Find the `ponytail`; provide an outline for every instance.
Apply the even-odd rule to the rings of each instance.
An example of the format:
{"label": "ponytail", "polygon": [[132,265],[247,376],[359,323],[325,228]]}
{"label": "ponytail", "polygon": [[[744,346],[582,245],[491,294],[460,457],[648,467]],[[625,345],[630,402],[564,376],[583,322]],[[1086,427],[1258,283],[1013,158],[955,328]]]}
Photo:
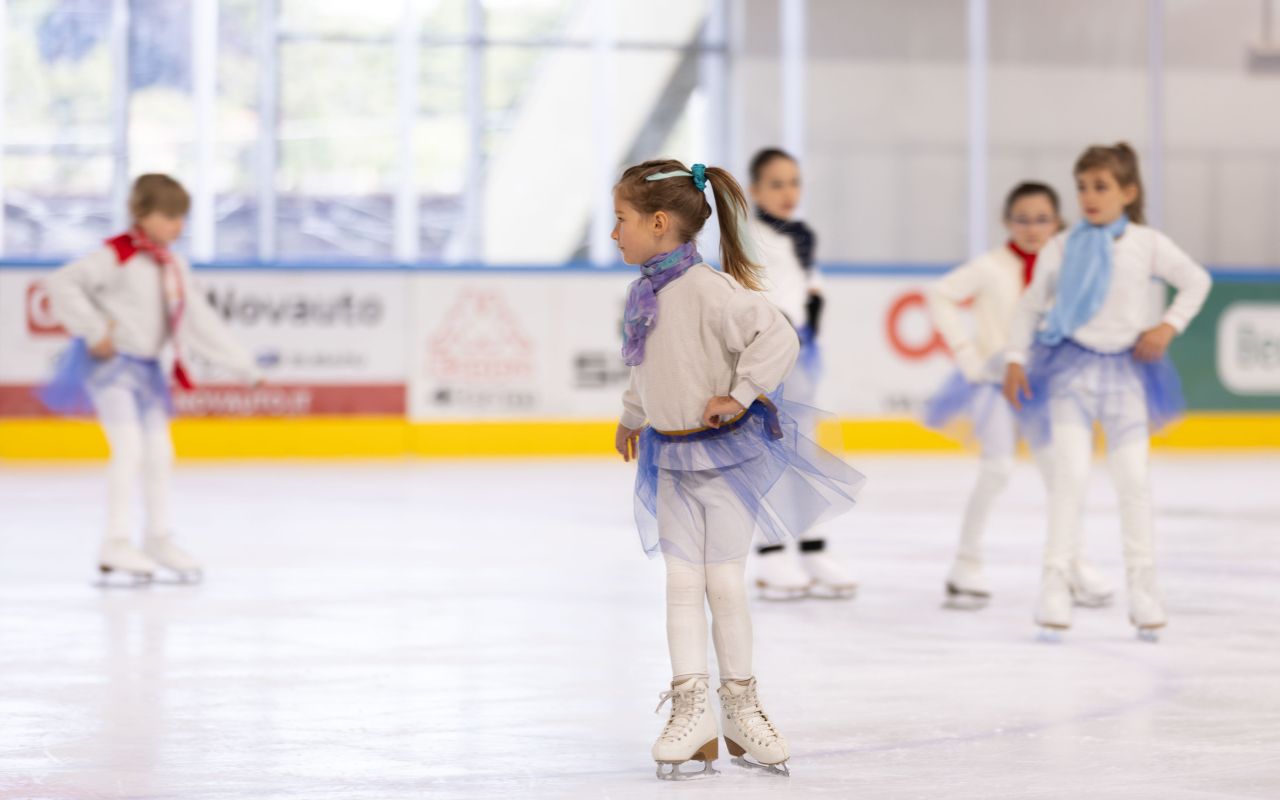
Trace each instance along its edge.
{"label": "ponytail", "polygon": [[670,213],[676,221],[681,242],[692,241],[713,213],[705,192],[706,185],[710,185],[719,219],[722,270],[746,288],[757,291],[763,289],[759,266],[752,261],[745,244],[747,204],[742,188],[726,169],[695,164],[690,170],[677,160],[653,160],[629,167],[624,172],[614,190],[643,214],[653,214],[660,210]]}
{"label": "ponytail", "polygon": [[749,256],[744,241],[746,222],[747,202],[740,186],[728,171],[715,167],[709,167],[705,170],[715,199],[720,231],[720,253],[723,270],[746,288],[756,291],[762,290],[763,286],[760,276],[761,269]]}

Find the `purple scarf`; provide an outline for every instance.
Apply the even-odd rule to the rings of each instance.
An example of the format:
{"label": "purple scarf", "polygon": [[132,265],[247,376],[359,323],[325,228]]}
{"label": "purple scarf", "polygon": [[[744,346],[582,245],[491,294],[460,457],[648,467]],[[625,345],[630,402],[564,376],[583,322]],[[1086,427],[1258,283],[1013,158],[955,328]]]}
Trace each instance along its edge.
{"label": "purple scarf", "polygon": [[664,286],[680,277],[691,267],[702,261],[694,243],[689,241],[669,253],[660,254],[646,261],[641,267],[642,276],[631,283],[628,292],[624,315],[624,342],[622,353],[625,363],[629,366],[639,365],[644,361],[645,341],[656,322],[658,305],[656,295]]}

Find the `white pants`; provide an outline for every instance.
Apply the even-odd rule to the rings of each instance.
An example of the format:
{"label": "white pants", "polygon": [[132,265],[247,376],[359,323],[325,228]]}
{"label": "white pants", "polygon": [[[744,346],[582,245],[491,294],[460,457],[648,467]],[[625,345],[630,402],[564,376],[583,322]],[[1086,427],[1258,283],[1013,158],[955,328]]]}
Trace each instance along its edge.
{"label": "white pants", "polygon": [[149,537],[169,536],[169,488],[173,454],[167,413],[159,403],[140,403],[136,391],[127,385],[114,385],[95,389],[92,398],[110,448],[110,461],[108,466],[107,525],[105,536],[108,540],[129,539],[132,532],[130,509],[138,490],[137,481],[141,477],[145,516],[145,534]]}
{"label": "white pants", "polygon": [[1108,446],[1108,463],[1119,505],[1124,557],[1128,567],[1150,567],[1154,562],[1152,514],[1148,467],[1149,441],[1147,434],[1147,414],[1142,385],[1136,384],[1122,391],[1108,390],[1104,394],[1094,370],[1084,370],[1065,385],[1054,387],[1049,407],[1052,432],[1051,448],[1053,468],[1049,506],[1049,531],[1044,560],[1046,567],[1065,569],[1071,558],[1074,544],[1080,536],[1093,448],[1093,419],[1100,421]]}
{"label": "white pants", "polygon": [[667,571],[667,631],[673,677],[680,678],[696,675],[709,676],[706,604],[710,605],[712,617],[711,629],[721,680],[746,679],[752,676],[752,627],[747,602],[745,567],[754,527],[753,519],[718,470],[678,473],[662,469],[659,474],[658,501],[659,532],[662,539],[682,542],[678,553],[668,550],[663,553]]}
{"label": "white pants", "polygon": [[[967,500],[962,523],[957,559],[979,564],[983,562],[982,539],[994,502],[1006,487],[1014,469],[1018,435],[1018,428],[1013,410],[994,384],[981,384],[975,392],[971,415],[975,422],[975,435],[981,447],[979,474]],[[1052,464],[1048,447],[1033,450],[1033,458],[1047,487],[1052,471]]]}

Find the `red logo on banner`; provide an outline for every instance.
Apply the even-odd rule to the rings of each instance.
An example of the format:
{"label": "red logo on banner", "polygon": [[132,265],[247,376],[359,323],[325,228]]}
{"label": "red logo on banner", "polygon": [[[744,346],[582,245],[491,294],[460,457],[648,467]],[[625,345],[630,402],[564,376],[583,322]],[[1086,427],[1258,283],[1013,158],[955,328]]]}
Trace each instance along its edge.
{"label": "red logo on banner", "polygon": [[429,339],[427,345],[429,369],[438,379],[478,383],[495,383],[529,377],[533,374],[532,344],[521,328],[518,320],[499,290],[471,288],[461,292],[438,329]]}
{"label": "red logo on banner", "polygon": [[46,289],[42,282],[37,281],[29,284],[26,293],[25,313],[28,332],[33,335],[66,335],[67,331],[63,328],[54,315],[50,298]]}
{"label": "red logo on banner", "polygon": [[[912,291],[901,296],[891,305],[886,318],[886,331],[889,342],[894,351],[904,358],[911,360],[919,360],[927,357],[936,350],[946,352],[947,348],[942,337],[934,328],[928,319],[924,296],[920,291]],[[927,333],[920,338],[910,342],[904,334],[904,330],[908,325],[911,317],[916,314],[923,316]]]}

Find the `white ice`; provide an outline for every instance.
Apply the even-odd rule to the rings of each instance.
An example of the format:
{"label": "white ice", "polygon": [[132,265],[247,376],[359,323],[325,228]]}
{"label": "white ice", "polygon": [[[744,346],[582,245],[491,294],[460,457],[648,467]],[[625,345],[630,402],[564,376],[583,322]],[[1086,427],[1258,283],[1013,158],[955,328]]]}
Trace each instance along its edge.
{"label": "white ice", "polygon": [[[995,597],[982,613],[943,610],[942,584],[973,465],[960,457],[854,457],[870,478],[861,507],[837,526],[832,549],[852,564],[863,587],[856,601],[755,602],[757,670],[766,707],[791,742],[793,776],[785,779],[748,773],[721,757],[719,778],[675,786],[655,780],[648,752],[662,722],[651,711],[667,681],[660,563],[644,559],[630,520],[629,467],[602,461],[183,464],[177,472],[175,505],[181,541],[208,563],[204,585],[106,591],[90,588],[103,491],[97,467],[3,466],[0,478],[0,798],[274,798],[579,797],[1088,798],[1280,798],[1280,480],[1276,456],[1161,456],[1153,466],[1162,575],[1171,622],[1158,645],[1136,642],[1122,607],[1083,611],[1061,645],[1038,643],[1031,620],[1043,527],[1043,492],[1025,463],[996,512],[988,550]],[[1087,518],[1091,553],[1114,581],[1122,580],[1113,496],[1099,468]]]}

